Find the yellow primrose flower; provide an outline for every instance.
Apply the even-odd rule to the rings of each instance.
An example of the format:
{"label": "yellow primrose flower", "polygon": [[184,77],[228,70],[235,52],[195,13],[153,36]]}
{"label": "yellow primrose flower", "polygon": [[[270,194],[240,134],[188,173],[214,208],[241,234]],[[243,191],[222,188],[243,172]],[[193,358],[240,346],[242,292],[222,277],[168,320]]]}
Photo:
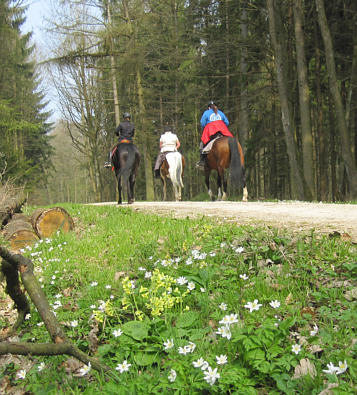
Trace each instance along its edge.
{"label": "yellow primrose flower", "polygon": [[93,314],[96,321],[100,322],[104,322],[104,313],[102,311],[96,310],[92,312],[94,313]]}
{"label": "yellow primrose flower", "polygon": [[105,306],[104,310],[107,315],[112,316],[114,315],[114,309],[109,299],[105,304]]}

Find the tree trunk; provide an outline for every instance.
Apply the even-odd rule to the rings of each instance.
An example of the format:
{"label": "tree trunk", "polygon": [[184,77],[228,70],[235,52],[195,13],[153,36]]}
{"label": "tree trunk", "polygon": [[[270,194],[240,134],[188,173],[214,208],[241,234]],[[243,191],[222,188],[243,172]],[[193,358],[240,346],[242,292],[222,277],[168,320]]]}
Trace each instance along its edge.
{"label": "tree trunk", "polygon": [[310,114],[310,96],[307,78],[307,69],[305,55],[305,49],[303,29],[303,13],[301,0],[295,0],[294,5],[294,16],[295,38],[296,42],[297,64],[299,92],[300,114],[301,120],[302,142],[303,172],[306,185],[306,197],[316,199],[314,176],[313,149]]}
{"label": "tree trunk", "polygon": [[346,121],[347,127],[348,129],[351,123],[351,105],[353,101],[352,99],[353,97],[353,93],[356,92],[357,86],[357,44],[356,42],[353,48],[353,56],[351,70],[351,74],[349,88],[347,96],[346,107]]}
{"label": "tree trunk", "polygon": [[274,57],[277,75],[279,94],[281,103],[282,121],[290,168],[290,174],[291,196],[294,199],[304,200],[304,194],[303,183],[299,168],[297,158],[297,153],[295,139],[294,140],[295,127],[289,106],[286,73],[286,62],[285,62],[283,49],[281,43],[278,39],[278,36],[282,34],[282,29],[277,29],[275,8],[274,4],[274,0],[267,0],[267,4],[269,19],[269,29],[274,53]]}
{"label": "tree trunk", "polygon": [[117,85],[116,70],[115,59],[113,53],[113,38],[111,33],[112,25],[111,13],[110,8],[111,2],[112,1],[108,0],[107,7],[107,15],[109,26],[110,38],[109,36],[110,44],[110,49],[111,53],[110,56],[111,70],[111,74],[113,90],[114,109],[115,119],[116,125],[119,125],[120,121],[120,110]]}
{"label": "tree trunk", "polygon": [[154,201],[154,186],[152,168],[151,160],[148,148],[148,139],[147,132],[145,132],[144,120],[145,108],[143,96],[143,91],[141,83],[141,75],[138,69],[136,75],[137,88],[138,92],[139,114],[140,122],[142,129],[143,140],[143,144],[141,148],[144,161],[145,170],[146,192],[146,199],[150,201]]}
{"label": "tree trunk", "polygon": [[316,108],[316,113],[315,117],[316,121],[317,157],[317,199],[321,201],[327,201],[329,198],[329,185],[328,162],[328,158],[327,141],[328,137],[325,128],[324,129],[323,101],[321,89],[321,56],[319,47],[318,32],[318,27],[315,22],[314,32],[315,50],[315,86]]}
{"label": "tree trunk", "polygon": [[353,200],[357,198],[357,171],[351,149],[351,142],[347,127],[341,95],[339,89],[336,71],[332,41],[328,25],[324,7],[324,0],[315,0],[319,23],[322,37],[324,43],[327,69],[329,77],[329,85],[332,98],[333,99],[336,113],[337,127],[341,140],[341,146],[342,156],[346,170],[350,188],[350,196]]}
{"label": "tree trunk", "polygon": [[247,17],[246,2],[244,1],[241,7],[242,11],[241,15],[241,40],[243,43],[241,50],[240,66],[241,82],[240,100],[239,123],[239,140],[241,144],[244,152],[246,149],[246,144],[248,136],[249,125],[248,106],[247,76],[248,65],[247,62],[247,48],[248,30]]}
{"label": "tree trunk", "polygon": [[229,4],[230,0],[225,0],[225,36],[226,34],[225,41],[225,51],[226,65],[225,86],[225,109],[229,108],[230,86],[230,53],[229,36],[230,31],[229,20],[229,11],[228,13]]}

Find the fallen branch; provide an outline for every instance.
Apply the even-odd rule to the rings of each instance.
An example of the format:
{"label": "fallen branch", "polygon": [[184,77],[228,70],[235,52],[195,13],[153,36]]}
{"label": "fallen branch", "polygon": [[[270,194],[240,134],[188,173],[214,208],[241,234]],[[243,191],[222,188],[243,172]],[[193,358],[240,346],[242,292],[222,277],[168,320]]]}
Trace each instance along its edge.
{"label": "fallen branch", "polygon": [[[8,282],[9,277],[7,273],[10,273],[10,284],[7,282],[7,290],[10,296],[14,301],[20,315],[24,315],[24,312],[29,312],[29,305],[25,295],[23,293],[19,294],[19,285],[18,274],[19,272],[23,284],[28,294],[38,311],[54,343],[28,343],[8,342],[2,341],[0,344],[0,355],[8,353],[24,355],[59,355],[64,354],[73,356],[82,362],[86,364],[90,363],[93,368],[99,371],[110,373],[110,368],[102,364],[95,358],[89,356],[83,352],[68,339],[52,311],[45,295],[33,272],[33,264],[31,260],[19,254],[12,253],[5,248],[0,246],[0,255],[3,259],[1,268]],[[13,279],[14,271],[16,271],[17,277],[17,281]]]}

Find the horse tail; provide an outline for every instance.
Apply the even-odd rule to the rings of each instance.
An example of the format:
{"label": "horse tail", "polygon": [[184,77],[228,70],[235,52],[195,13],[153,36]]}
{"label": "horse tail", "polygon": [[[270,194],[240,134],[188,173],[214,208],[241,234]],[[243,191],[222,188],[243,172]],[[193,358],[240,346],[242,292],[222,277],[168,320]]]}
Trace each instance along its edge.
{"label": "horse tail", "polygon": [[184,188],[182,177],[182,156],[179,152],[179,155],[177,155],[177,166],[176,175],[179,182],[179,185],[182,187],[180,188]]}
{"label": "horse tail", "polygon": [[175,153],[170,153],[166,155],[166,159],[169,165],[169,170],[170,178],[173,184],[179,186],[183,187],[182,176],[182,157],[180,153],[178,152],[173,152]]}
{"label": "horse tail", "polygon": [[127,159],[123,167],[119,169],[118,176],[118,177],[122,177],[124,183],[126,183],[128,180],[130,176],[135,163],[135,152],[134,145],[132,144],[125,144],[125,148],[127,149],[128,154]]}
{"label": "horse tail", "polygon": [[244,187],[244,171],[243,166],[244,160],[238,147],[238,142],[235,138],[229,137],[228,140],[230,151],[230,157],[231,155],[230,164],[230,174],[232,186],[236,188],[240,188]]}

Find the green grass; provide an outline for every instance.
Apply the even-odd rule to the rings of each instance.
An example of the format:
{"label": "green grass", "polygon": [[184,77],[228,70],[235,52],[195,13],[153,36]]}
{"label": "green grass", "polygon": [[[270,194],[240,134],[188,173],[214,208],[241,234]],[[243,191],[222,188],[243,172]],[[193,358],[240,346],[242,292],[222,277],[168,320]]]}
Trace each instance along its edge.
{"label": "green grass", "polygon": [[[317,394],[333,383],[335,393],[355,393],[357,367],[355,334],[356,322],[356,285],[357,259],[356,246],[336,238],[323,237],[317,234],[287,234],[273,228],[258,228],[219,223],[208,220],[173,219],[136,213],[127,208],[72,205],[63,205],[75,219],[76,232],[57,235],[51,240],[41,242],[25,253],[35,262],[36,273],[67,334],[84,351],[95,356],[113,369],[117,380],[107,380],[103,375],[92,370],[81,378],[77,374],[81,365],[62,357],[32,357],[24,379],[16,378],[21,365],[7,364],[0,372],[14,386],[24,387],[29,393],[42,394],[153,394],[158,393],[205,394]],[[49,342],[49,337],[35,309],[21,331],[21,341]],[[193,365],[202,357],[219,376],[212,385],[204,379],[205,371]],[[313,366],[317,374],[293,378],[295,369],[304,358]],[[340,374],[323,373],[330,361],[335,365],[346,360],[348,369]],[[221,335],[223,325],[220,321],[228,314],[235,323],[228,325],[228,338]],[[114,369],[125,360],[131,365],[128,372]],[[257,299],[260,306],[251,312],[246,306]],[[175,346],[165,351],[163,343],[172,338]],[[217,364],[216,356],[227,356],[227,364]],[[299,344],[302,350],[297,354],[292,352],[292,346]],[[175,381],[169,381],[170,370],[176,371]],[[176,280],[183,276],[188,281],[181,286]],[[274,308],[269,303],[278,300],[281,306]],[[121,329],[122,335],[115,337],[113,331]],[[45,364],[44,370],[38,371],[40,362]],[[310,334],[316,325],[318,329],[317,334]],[[0,327],[7,324],[0,317]]]}

